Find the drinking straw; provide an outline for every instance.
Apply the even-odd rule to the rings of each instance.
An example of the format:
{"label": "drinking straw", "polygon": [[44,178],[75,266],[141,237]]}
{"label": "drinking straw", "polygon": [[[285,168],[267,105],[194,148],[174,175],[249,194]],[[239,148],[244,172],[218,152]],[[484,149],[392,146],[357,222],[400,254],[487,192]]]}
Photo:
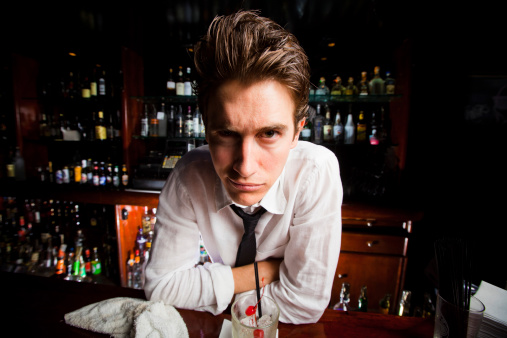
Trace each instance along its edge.
{"label": "drinking straw", "polygon": [[254,262],[255,275],[256,285],[257,301],[258,305],[259,317],[260,319],[262,316],[262,312],[260,298],[260,290],[258,273],[258,269],[257,262]]}

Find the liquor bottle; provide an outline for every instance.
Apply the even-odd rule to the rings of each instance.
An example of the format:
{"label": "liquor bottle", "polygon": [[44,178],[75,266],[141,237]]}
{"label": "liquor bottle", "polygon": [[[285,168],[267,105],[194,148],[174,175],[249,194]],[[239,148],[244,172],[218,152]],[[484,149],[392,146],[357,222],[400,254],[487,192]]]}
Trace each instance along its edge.
{"label": "liquor bottle", "polygon": [[363,111],[360,111],[356,129],[356,139],[358,143],[362,143],[366,142],[367,138],[367,125],[365,120],[364,113]]}
{"label": "liquor bottle", "polygon": [[347,144],[354,144],[355,140],[355,128],[353,120],[353,116],[350,112],[348,115],[346,124],[344,128],[345,131],[344,136],[344,143]]}
{"label": "liquor bottle", "polygon": [[20,149],[19,147],[16,147],[13,164],[14,164],[14,177],[16,181],[24,181],[26,180],[25,161],[21,154]]}
{"label": "liquor bottle", "polygon": [[171,105],[169,111],[169,112],[167,115],[167,137],[171,138],[175,136],[175,110],[174,105]]}
{"label": "liquor bottle", "polygon": [[105,164],[104,162],[100,162],[99,171],[99,185],[101,188],[105,188],[107,184],[107,178]]}
{"label": "liquor bottle", "polygon": [[379,143],[378,134],[377,136],[378,129],[376,117],[375,112],[372,112],[371,125],[371,132],[369,136],[369,143],[372,145],[378,145]]}
{"label": "liquor bottle", "polygon": [[129,177],[127,169],[126,164],[123,164],[122,167],[122,172],[121,181],[122,185],[124,188],[128,187],[129,183]]}
{"label": "liquor bottle", "polygon": [[342,311],[350,311],[352,310],[349,303],[350,303],[350,284],[346,282],[343,282],[342,285],[340,293],[340,299],[338,303],[333,306],[333,310]]}
{"label": "liquor bottle", "polygon": [[338,75],[334,80],[334,84],[332,88],[330,94],[333,95],[341,95],[345,94],[345,89],[342,83],[342,81],[340,77]]}
{"label": "liquor bottle", "polygon": [[144,236],[143,227],[141,226],[138,227],[138,232],[136,238],[136,249],[139,250],[140,253],[143,253],[145,249],[146,237]]}
{"label": "liquor bottle", "polygon": [[107,93],[106,84],[106,77],[105,70],[102,70],[102,71],[99,77],[98,84],[98,95],[101,97],[105,97]]}
{"label": "liquor bottle", "polygon": [[112,163],[108,163],[106,167],[106,185],[109,189],[110,188],[113,186],[113,176],[114,176]]}
{"label": "liquor bottle", "polygon": [[94,68],[92,74],[90,82],[90,96],[92,97],[96,97],[98,94],[98,87],[97,74],[97,70],[98,69]]}
{"label": "liquor bottle", "polygon": [[175,122],[175,137],[183,137],[184,135],[184,119],[182,111],[182,107],[183,106],[179,105],[177,115],[176,113]]}
{"label": "liquor bottle", "polygon": [[400,316],[409,316],[410,309],[410,305],[411,291],[405,290],[403,290],[398,309],[397,315]]}
{"label": "liquor bottle", "polygon": [[157,113],[158,125],[158,133],[159,137],[166,137],[167,135],[167,120],[168,122],[166,110],[164,101],[162,102],[159,109]]}
{"label": "liquor bottle", "polygon": [[91,261],[91,273],[94,275],[100,275],[102,271],[101,262],[98,252],[98,248],[94,246],[93,251],[93,257]]}
{"label": "liquor bottle", "polygon": [[380,309],[380,313],[384,314],[388,314],[390,309],[390,306],[391,294],[386,294],[379,302]]}
{"label": "liquor bottle", "polygon": [[64,166],[62,170],[62,180],[63,184],[68,184],[70,183],[70,179],[69,168],[68,166]]}
{"label": "liquor bottle", "polygon": [[93,163],[91,158],[89,158],[87,162],[87,177],[86,181],[87,181],[89,185],[94,185],[94,163]]}
{"label": "liquor bottle", "polygon": [[93,186],[95,187],[99,187],[100,183],[100,179],[99,166],[97,162],[94,162],[93,171],[93,180],[92,178]]}
{"label": "liquor bottle", "polygon": [[168,97],[169,96],[175,96],[176,94],[176,82],[174,81],[173,74],[173,70],[171,67],[169,70],[168,80],[167,78],[166,89]]}
{"label": "liquor bottle", "polygon": [[324,77],[320,77],[319,83],[318,87],[315,92],[315,95],[329,95],[330,92],[328,87],[326,86]]}
{"label": "liquor bottle", "polygon": [[74,264],[75,256],[74,248],[71,247],[65,263],[66,276],[63,278],[66,280],[72,280],[73,278],[73,268]]}
{"label": "liquor bottle", "polygon": [[193,91],[192,88],[191,72],[191,68],[189,67],[187,67],[186,78],[185,76],[184,83],[184,95],[187,96],[191,96]]}
{"label": "liquor bottle", "polygon": [[201,114],[198,106],[195,107],[193,118],[193,137],[195,137],[196,138],[201,136],[201,124],[202,116]]}
{"label": "liquor bottle", "polygon": [[151,229],[151,216],[149,210],[149,209],[146,205],[144,208],[144,213],[142,217],[142,233],[145,237],[148,234]]}
{"label": "liquor bottle", "polygon": [[70,99],[74,99],[77,95],[77,90],[73,71],[69,72],[69,75],[66,82],[65,97]]}
{"label": "liquor bottle", "polygon": [[357,87],[354,84],[354,79],[353,77],[349,77],[347,85],[345,89],[345,95],[357,95],[358,91]]}
{"label": "liquor bottle", "polygon": [[117,189],[120,187],[121,183],[121,178],[119,170],[119,166],[117,165],[114,166],[113,175],[113,186],[116,190]]}
{"label": "liquor bottle", "polygon": [[144,107],[141,117],[141,123],[140,136],[143,137],[147,137],[149,134],[149,104],[145,102]]}
{"label": "liquor bottle", "polygon": [[96,140],[98,140],[102,141],[107,139],[107,131],[106,126],[104,120],[104,114],[102,110],[99,110],[98,114],[98,118],[95,125],[95,134]]}
{"label": "liquor bottle", "polygon": [[369,84],[367,80],[367,72],[365,71],[361,73],[361,79],[357,87],[358,87],[359,95],[368,95],[369,93]]}
{"label": "liquor bottle", "polygon": [[386,73],[385,86],[385,94],[392,95],[396,94],[395,93],[395,86],[396,82],[394,78],[391,77],[391,75],[390,71],[387,71]]}
{"label": "liquor bottle", "polygon": [[424,300],[422,312],[422,317],[425,318],[429,318],[434,317],[435,313],[435,308],[431,299],[431,297],[429,293],[425,293],[424,296]]}
{"label": "liquor bottle", "polygon": [[153,105],[149,104],[149,128],[148,135],[151,137],[158,137],[159,135],[159,121],[157,115],[158,114]]}
{"label": "liquor bottle", "polygon": [[56,267],[55,272],[56,275],[64,276],[65,272],[66,272],[65,259],[65,253],[67,245],[63,243],[60,246],[58,253],[58,258]]}
{"label": "liquor bottle", "polygon": [[361,289],[360,294],[358,301],[358,311],[363,312],[367,312],[368,303],[367,294],[367,286],[363,286]]}
{"label": "liquor bottle", "polygon": [[333,126],[333,137],[336,143],[342,143],[344,134],[343,136],[344,129],[343,125],[341,121],[341,117],[340,112],[338,109],[335,118],[335,122]]}
{"label": "liquor bottle", "polygon": [[323,140],[327,142],[329,142],[333,140],[333,128],[330,109],[328,105],[326,105],[325,108],[326,111],[325,116],[323,128]]}
{"label": "liquor bottle", "polygon": [[316,115],[313,122],[314,128],[314,142],[317,144],[321,144],[323,139],[322,130],[323,132],[323,116],[320,114],[321,106],[320,104],[317,104],[316,111]]}
{"label": "liquor bottle", "polygon": [[87,275],[90,275],[92,270],[91,265],[91,257],[90,250],[88,249],[85,250],[85,255],[84,259],[85,271]]}
{"label": "liquor bottle", "polygon": [[184,126],[184,131],[183,133],[185,137],[192,137],[193,135],[193,118],[191,106],[188,106],[187,110],[187,114],[185,115]]}
{"label": "liquor bottle", "polygon": [[82,98],[87,99],[89,99],[91,96],[90,83],[88,76],[85,76],[83,81],[81,85],[81,94]]}
{"label": "liquor bottle", "polygon": [[133,281],[133,288],[138,289],[142,289],[143,285],[142,278],[143,280],[143,276],[141,258],[139,250],[135,250],[135,256],[134,260],[132,277]]}
{"label": "liquor bottle", "polygon": [[176,94],[177,96],[181,96],[185,94],[185,88],[183,76],[182,66],[179,66],[178,77],[176,83]]}
{"label": "liquor bottle", "polygon": [[131,288],[133,288],[134,266],[135,262],[134,253],[129,253],[127,263],[127,286]]}
{"label": "liquor bottle", "polygon": [[311,141],[312,137],[313,127],[313,125],[311,121],[313,113],[316,110],[311,106],[309,106],[308,112],[308,116],[305,121],[305,124],[301,132],[301,139],[305,141]]}
{"label": "liquor bottle", "polygon": [[374,76],[370,82],[370,93],[373,95],[380,95],[385,94],[385,86],[384,81],[380,76],[380,69],[378,66],[374,67]]}
{"label": "liquor bottle", "polygon": [[39,133],[40,137],[44,138],[48,138],[52,135],[51,134],[49,123],[46,115],[43,111],[41,114],[41,118],[39,122]]}

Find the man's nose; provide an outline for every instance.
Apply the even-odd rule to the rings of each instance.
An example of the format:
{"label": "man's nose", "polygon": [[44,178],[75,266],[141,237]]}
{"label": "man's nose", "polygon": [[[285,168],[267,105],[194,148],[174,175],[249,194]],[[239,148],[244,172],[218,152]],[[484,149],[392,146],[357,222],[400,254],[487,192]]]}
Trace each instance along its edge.
{"label": "man's nose", "polygon": [[240,174],[240,176],[246,178],[252,176],[256,172],[258,167],[257,160],[257,156],[258,150],[255,143],[253,139],[242,139],[239,143],[236,151],[235,158],[234,167],[233,165],[234,170]]}

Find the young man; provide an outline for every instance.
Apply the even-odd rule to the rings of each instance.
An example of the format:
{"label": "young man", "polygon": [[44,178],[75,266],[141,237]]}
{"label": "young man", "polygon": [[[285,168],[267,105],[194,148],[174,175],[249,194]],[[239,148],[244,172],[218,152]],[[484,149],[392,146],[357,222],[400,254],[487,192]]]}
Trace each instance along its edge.
{"label": "young man", "polygon": [[[252,12],[243,11],[229,16],[215,18],[206,35],[195,48],[195,65],[200,78],[197,85],[199,103],[205,125],[207,145],[191,151],[179,161],[161,192],[151,256],[146,272],[145,292],[149,300],[161,300],[176,307],[207,311],[217,314],[225,310],[237,294],[255,291],[254,259],[258,262],[259,276],[264,282],[264,294],[274,299],[280,307],[280,321],[288,323],[309,323],[318,321],[329,301],[341,243],[341,214],[342,190],[338,162],[334,154],[325,148],[297,139],[308,115],[309,65],[305,54],[295,37],[275,23]],[[242,237],[248,237],[242,219],[235,210],[236,207],[251,215],[261,209],[260,218],[255,228],[252,261],[242,261],[239,254]],[[194,267],[201,234],[212,263]]]}

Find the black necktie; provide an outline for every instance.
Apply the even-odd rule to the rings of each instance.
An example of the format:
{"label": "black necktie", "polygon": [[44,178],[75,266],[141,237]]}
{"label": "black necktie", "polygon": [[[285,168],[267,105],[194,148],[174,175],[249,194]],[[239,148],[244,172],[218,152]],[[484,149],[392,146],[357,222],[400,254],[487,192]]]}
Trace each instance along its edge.
{"label": "black necktie", "polygon": [[236,262],[235,266],[237,267],[246,265],[254,263],[256,254],[256,247],[255,228],[261,215],[266,211],[263,207],[255,213],[250,215],[246,213],[239,207],[235,205],[231,205],[231,207],[235,213],[243,219],[243,222],[245,231],[238,249],[237,254]]}

